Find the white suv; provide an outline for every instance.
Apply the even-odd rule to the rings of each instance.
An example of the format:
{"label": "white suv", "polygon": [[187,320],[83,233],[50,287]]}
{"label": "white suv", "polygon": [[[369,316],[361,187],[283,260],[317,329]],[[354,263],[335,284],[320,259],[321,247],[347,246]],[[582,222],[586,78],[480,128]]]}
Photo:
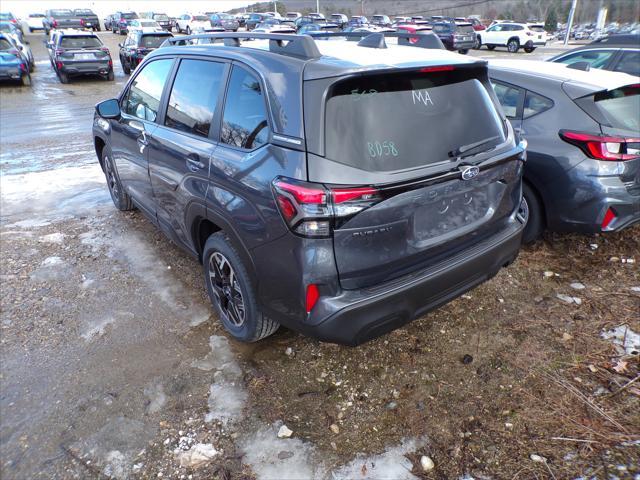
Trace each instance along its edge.
{"label": "white suv", "polygon": [[210,19],[207,15],[201,14],[194,15],[188,14],[182,14],[176,21],[176,28],[179,33],[185,33],[188,35],[194,32],[201,30],[207,31],[212,30],[211,25]]}
{"label": "white suv", "polygon": [[527,24],[519,23],[498,23],[481,32],[478,36],[480,40],[480,45],[486,45],[489,50],[493,50],[497,46],[506,46],[508,51],[515,54],[522,47],[526,53],[531,53],[539,46],[544,46],[546,43],[546,36],[545,32],[531,29]]}

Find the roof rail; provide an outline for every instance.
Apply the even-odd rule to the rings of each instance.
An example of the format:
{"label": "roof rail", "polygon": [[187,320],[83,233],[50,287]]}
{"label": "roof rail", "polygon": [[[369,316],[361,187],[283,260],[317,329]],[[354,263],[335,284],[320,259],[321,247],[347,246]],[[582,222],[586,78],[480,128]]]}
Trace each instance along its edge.
{"label": "roof rail", "polygon": [[[343,37],[350,41],[359,41],[359,45],[371,36],[372,38],[367,41],[367,45],[360,45],[370,47],[380,41],[379,36],[383,38],[398,38],[398,45],[409,46],[431,49],[446,49],[438,36],[430,32],[411,33],[407,32],[377,32],[361,31],[359,32],[308,32],[307,35],[315,39],[326,39],[336,37]],[[377,48],[386,48],[378,46]]]}
{"label": "roof rail", "polygon": [[214,33],[208,33],[174,37],[166,40],[161,46],[184,45],[191,40],[208,39],[213,43],[217,40],[222,40],[226,46],[240,46],[240,40],[265,39],[269,40],[269,51],[283,55],[291,56],[309,60],[320,58],[321,54],[312,37],[304,35],[239,32],[216,32]]}

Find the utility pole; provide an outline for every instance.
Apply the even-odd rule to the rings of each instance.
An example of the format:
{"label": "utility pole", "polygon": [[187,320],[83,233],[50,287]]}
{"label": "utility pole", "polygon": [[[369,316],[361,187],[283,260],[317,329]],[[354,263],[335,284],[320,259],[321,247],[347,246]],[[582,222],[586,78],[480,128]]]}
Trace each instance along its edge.
{"label": "utility pole", "polygon": [[316,0],[316,12],[319,13],[320,13],[319,2],[319,0]]}
{"label": "utility pole", "polygon": [[577,0],[572,0],[572,4],[569,15],[566,32],[565,31],[564,45],[566,46],[568,43],[572,26],[577,5]]}

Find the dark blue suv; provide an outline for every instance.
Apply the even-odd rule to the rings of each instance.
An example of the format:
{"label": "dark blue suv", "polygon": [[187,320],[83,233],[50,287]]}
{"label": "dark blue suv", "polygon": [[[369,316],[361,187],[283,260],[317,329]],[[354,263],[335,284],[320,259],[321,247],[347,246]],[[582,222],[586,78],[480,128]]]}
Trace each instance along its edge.
{"label": "dark blue suv", "polygon": [[524,220],[519,209],[524,152],[500,110],[488,78],[486,63],[443,51],[386,43],[383,34],[374,34],[358,42],[277,34],[217,33],[178,38],[189,41],[206,37],[212,43],[176,46],[177,37],[145,58],[118,98],[97,104],[93,128],[95,148],[116,207],[121,210],[137,208],[171,238],[203,263],[206,288],[225,328],[241,341],[256,341],[276,331],[280,324],[326,341],[355,345],[398,327],[487,280],[518,255]]}

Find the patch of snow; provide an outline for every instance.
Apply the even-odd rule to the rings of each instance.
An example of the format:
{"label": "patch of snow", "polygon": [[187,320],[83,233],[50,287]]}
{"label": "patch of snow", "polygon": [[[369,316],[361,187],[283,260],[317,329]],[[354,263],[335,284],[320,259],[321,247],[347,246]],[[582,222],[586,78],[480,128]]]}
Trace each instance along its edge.
{"label": "patch of snow", "polygon": [[60,265],[64,264],[64,260],[60,257],[56,256],[46,257],[45,260],[40,264],[43,266],[53,266]]}
{"label": "patch of snow", "polygon": [[585,285],[579,282],[574,282],[570,284],[570,287],[576,290],[581,290],[585,289]]}
{"label": "patch of snow", "polygon": [[247,394],[242,383],[242,371],[236,360],[226,337],[215,336],[210,337],[211,352],[207,355],[205,365],[212,365],[215,369],[214,382],[210,387],[208,402],[209,410],[205,417],[206,422],[217,420],[225,423],[235,420],[241,417],[247,398]]}
{"label": "patch of snow", "polygon": [[[250,465],[258,480],[279,480],[320,479],[327,478],[327,473],[313,446],[297,438],[278,438],[276,432],[278,427],[276,425],[259,429],[241,442],[240,448],[244,454],[243,461]],[[292,455],[279,455],[282,451],[294,453]]]}
{"label": "patch of snow", "polygon": [[110,240],[111,248],[109,255],[116,258],[121,257],[132,266],[132,271],[148,284],[161,301],[174,311],[189,318],[189,325],[193,326],[207,321],[211,315],[211,309],[204,305],[194,302],[190,292],[186,290],[181,282],[164,266],[158,260],[157,247],[153,246],[139,235],[135,234],[125,234]]}
{"label": "patch of snow", "polygon": [[91,342],[96,338],[101,337],[105,332],[107,326],[114,323],[115,319],[111,316],[107,316],[99,319],[92,323],[81,333],[81,337],[87,342]]}
{"label": "patch of snow", "polygon": [[367,457],[360,455],[346,465],[332,472],[332,478],[336,480],[349,480],[357,478],[371,480],[413,480],[417,478],[411,472],[413,465],[404,455],[408,454],[427,444],[425,439],[411,439],[402,441],[400,444],[392,447],[380,454]]}
{"label": "patch of snow", "polygon": [[127,461],[124,455],[119,450],[112,450],[107,453],[105,457],[105,464],[102,471],[104,475],[110,478],[121,479],[128,477]]}
{"label": "patch of snow", "polygon": [[30,278],[35,281],[41,282],[45,282],[66,277],[68,275],[69,267],[65,261],[61,257],[55,256],[45,258],[41,263],[41,266],[35,270],[30,274]]}
{"label": "patch of snow", "polygon": [[601,337],[611,341],[617,348],[620,354],[635,355],[640,354],[640,334],[635,332],[625,324],[623,324],[601,333]]}
{"label": "patch of snow", "polygon": [[65,236],[65,235],[59,232],[54,233],[42,236],[39,240],[40,242],[49,243],[59,244],[63,243]]}
{"label": "patch of snow", "polygon": [[103,173],[99,165],[95,163],[90,165],[70,167],[12,175],[0,175],[0,207],[3,217],[33,217],[28,220],[17,222],[11,225],[17,227],[41,226],[49,223],[54,220],[95,213],[96,208],[107,205],[111,200]]}
{"label": "patch of snow", "polygon": [[166,396],[162,384],[158,384],[151,386],[144,389],[144,395],[149,399],[149,403],[147,407],[147,412],[152,414],[156,413],[162,409],[166,402]]}

